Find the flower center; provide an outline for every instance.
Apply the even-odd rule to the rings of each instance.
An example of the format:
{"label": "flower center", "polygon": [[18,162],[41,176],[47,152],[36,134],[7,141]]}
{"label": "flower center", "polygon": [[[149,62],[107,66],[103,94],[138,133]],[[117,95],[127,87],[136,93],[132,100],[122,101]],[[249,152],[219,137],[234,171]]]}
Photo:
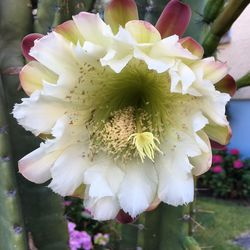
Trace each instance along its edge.
{"label": "flower center", "polygon": [[94,108],[88,126],[91,136],[91,153],[94,155],[101,151],[110,155],[116,160],[121,160],[123,163],[135,158],[143,160],[147,157],[153,161],[156,152],[161,152],[156,144],[160,144],[170,120],[168,114],[171,109],[167,107],[171,105],[172,99],[168,97],[175,95],[169,93],[169,75],[166,73],[159,74],[152,70],[148,69],[144,62],[135,59],[131,62],[118,74],[106,67],[99,81],[92,84],[89,93],[92,100],[95,99]]}

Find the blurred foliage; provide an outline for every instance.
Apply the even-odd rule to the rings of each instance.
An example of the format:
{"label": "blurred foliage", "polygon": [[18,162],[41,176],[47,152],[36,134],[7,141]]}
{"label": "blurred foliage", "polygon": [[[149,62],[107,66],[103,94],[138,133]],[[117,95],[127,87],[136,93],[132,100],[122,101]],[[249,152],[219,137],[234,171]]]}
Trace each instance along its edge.
{"label": "blurred foliage", "polygon": [[237,199],[245,199],[249,200],[250,196],[250,159],[241,160],[239,152],[236,148],[231,150],[226,150],[214,151],[213,161],[211,169],[200,177],[198,179],[198,188],[207,189],[207,190],[202,192],[202,193],[216,197],[224,198]]}

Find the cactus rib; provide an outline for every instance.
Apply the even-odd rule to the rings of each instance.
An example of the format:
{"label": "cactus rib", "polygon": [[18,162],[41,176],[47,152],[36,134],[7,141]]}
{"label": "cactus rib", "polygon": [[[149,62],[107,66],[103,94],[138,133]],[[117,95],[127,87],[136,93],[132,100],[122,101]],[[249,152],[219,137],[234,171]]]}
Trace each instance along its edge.
{"label": "cactus rib", "polygon": [[4,106],[4,98],[2,88],[0,85],[0,152],[0,215],[0,249],[3,250],[27,250],[27,242],[25,234],[24,225],[22,216],[22,212],[17,185],[15,173],[15,168],[11,152],[10,141],[5,114]]}
{"label": "cactus rib", "polygon": [[216,49],[219,44],[221,37],[229,30],[231,26],[247,6],[250,2],[250,0],[230,0],[223,10],[215,20],[211,26],[210,30],[205,37],[205,38],[203,42],[203,47],[205,52],[205,56],[209,56],[213,54],[216,50]]}

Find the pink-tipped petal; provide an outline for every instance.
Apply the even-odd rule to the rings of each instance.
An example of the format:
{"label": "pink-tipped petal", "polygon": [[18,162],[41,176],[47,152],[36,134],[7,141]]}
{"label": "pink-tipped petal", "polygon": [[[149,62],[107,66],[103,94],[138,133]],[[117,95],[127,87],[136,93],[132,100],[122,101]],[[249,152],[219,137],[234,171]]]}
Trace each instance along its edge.
{"label": "pink-tipped petal", "polygon": [[111,0],[107,7],[106,7],[104,15],[105,22],[110,25],[114,33],[118,33],[119,26],[123,26],[124,27],[127,22],[133,20],[137,20],[138,18],[138,12],[136,4],[134,0]]}
{"label": "pink-tipped petal", "polygon": [[212,57],[211,58],[207,58],[203,60],[204,64],[204,79],[210,80],[213,84],[217,83],[218,82],[226,76],[228,72],[228,67],[226,63],[224,63],[217,61]]}
{"label": "pink-tipped petal", "polygon": [[23,67],[19,75],[21,85],[26,94],[30,96],[33,92],[43,87],[43,81],[46,81],[50,83],[55,83],[57,80],[57,76],[47,68],[43,66],[43,65],[36,61],[31,61]]}
{"label": "pink-tipped petal", "polygon": [[217,83],[215,84],[215,88],[221,92],[225,92],[229,94],[231,95],[229,96],[233,96],[235,94],[237,87],[236,83],[234,79],[231,75],[227,74],[229,75],[227,75]]}
{"label": "pink-tipped petal", "polygon": [[161,40],[161,36],[157,29],[151,24],[148,22],[140,20],[133,20],[126,23],[125,28],[132,36],[138,43],[153,43]]}
{"label": "pink-tipped petal", "polygon": [[60,34],[65,38],[75,44],[77,44],[78,40],[82,45],[84,38],[83,40],[83,36],[80,33],[75,24],[74,21],[70,20],[69,20],[56,27],[55,27],[54,31]]}
{"label": "pink-tipped petal", "polygon": [[197,56],[198,58],[202,58],[204,53],[204,50],[202,46],[196,41],[192,38],[190,37],[186,37],[179,40],[180,44],[181,42],[182,47],[186,48],[187,49],[193,54]]}
{"label": "pink-tipped petal", "polygon": [[182,3],[177,0],[171,0],[167,5],[163,11],[156,24],[156,27],[159,31],[163,39],[164,38],[175,34],[179,36],[182,36],[186,29],[189,23],[191,16],[191,11],[190,7],[186,4]]}
{"label": "pink-tipped petal", "polygon": [[86,12],[81,12],[77,15],[73,16],[73,20],[79,31],[85,40],[91,43],[98,44],[101,42],[103,46],[108,45],[110,42],[110,38],[112,35],[112,31],[110,27],[100,18],[99,14],[95,14]]}
{"label": "pink-tipped petal", "polygon": [[32,56],[29,55],[30,50],[34,45],[34,41],[43,37],[44,35],[37,33],[33,33],[28,35],[23,38],[21,48],[22,46],[22,51],[23,55],[26,59],[30,61],[35,60]]}
{"label": "pink-tipped petal", "polygon": [[208,136],[209,136],[210,140],[217,143],[218,144],[212,143],[211,142],[212,147],[215,147],[221,145],[227,145],[229,142],[232,135],[232,131],[230,126],[229,125],[225,126],[214,125],[208,124],[204,129]]}

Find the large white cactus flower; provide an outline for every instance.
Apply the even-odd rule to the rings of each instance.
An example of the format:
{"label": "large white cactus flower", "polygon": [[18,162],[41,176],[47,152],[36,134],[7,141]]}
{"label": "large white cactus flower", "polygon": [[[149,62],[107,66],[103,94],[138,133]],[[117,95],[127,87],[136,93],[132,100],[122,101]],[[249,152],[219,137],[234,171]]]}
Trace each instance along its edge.
{"label": "large white cactus flower", "polygon": [[135,3],[131,0],[112,0],[107,8],[105,15],[106,24],[99,15],[83,12],[55,28],[54,31],[44,36],[33,34],[26,37],[23,42],[24,53],[30,61],[20,72],[21,85],[29,97],[23,98],[21,103],[14,106],[13,114],[19,124],[36,136],[42,137],[44,141],[39,148],[27,155],[19,161],[19,170],[24,177],[36,183],[42,183],[50,180],[49,188],[63,196],[73,195],[81,190],[86,208],[90,210],[94,218],[100,220],[108,220],[116,217],[120,210],[134,217],[148,209],[158,200],[175,206],[185,204],[193,200],[194,192],[193,175],[198,175],[207,171],[211,164],[211,148],[209,138],[221,144],[226,144],[230,136],[230,129],[225,114],[225,105],[231,97],[226,93],[221,93],[218,89],[223,89],[228,93],[227,85],[233,84],[233,80],[227,75],[227,67],[213,58],[202,59],[203,51],[201,46],[191,38],[178,39],[186,27],[190,17],[189,7],[175,0],[166,7],[155,28],[148,22],[136,20],[138,16]]}

